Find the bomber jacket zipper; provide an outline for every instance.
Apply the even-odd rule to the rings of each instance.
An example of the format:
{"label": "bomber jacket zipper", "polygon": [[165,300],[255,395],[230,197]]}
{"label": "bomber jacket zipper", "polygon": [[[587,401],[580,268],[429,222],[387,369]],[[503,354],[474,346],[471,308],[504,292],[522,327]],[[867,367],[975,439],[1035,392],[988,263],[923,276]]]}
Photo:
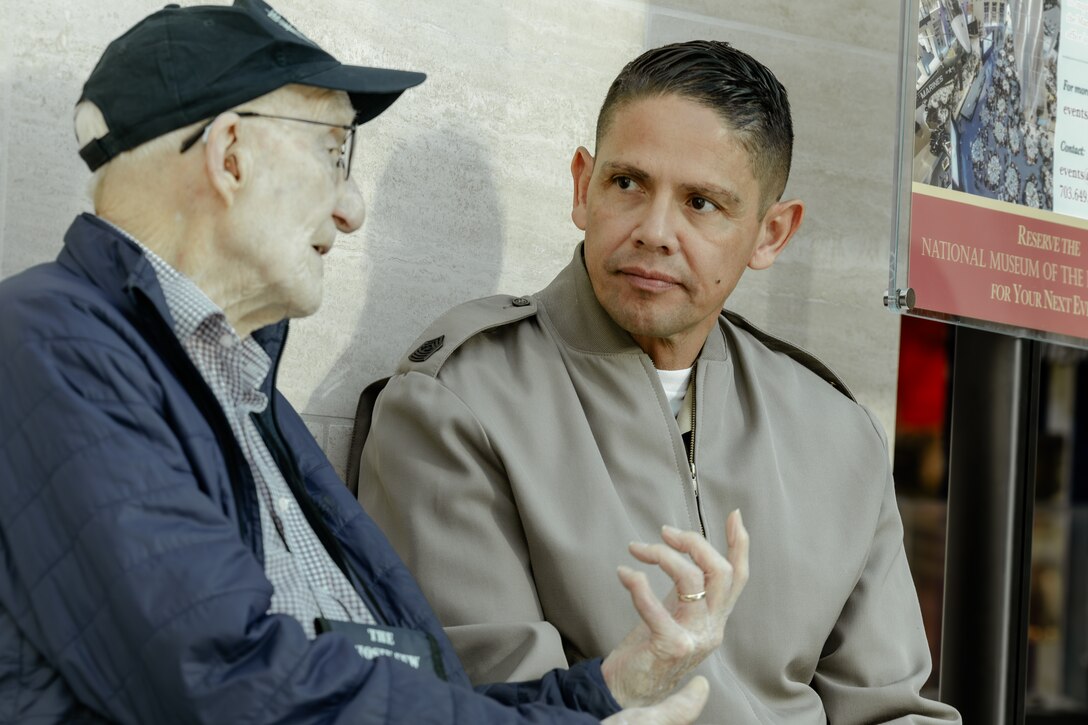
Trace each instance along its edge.
{"label": "bomber jacket zipper", "polygon": [[690,471],[692,488],[695,500],[696,510],[699,522],[700,530],[705,539],[706,534],[700,499],[700,495],[695,458],[696,436],[696,383],[698,367],[693,365],[691,387],[688,393],[691,397],[690,442],[688,453],[688,460]]}

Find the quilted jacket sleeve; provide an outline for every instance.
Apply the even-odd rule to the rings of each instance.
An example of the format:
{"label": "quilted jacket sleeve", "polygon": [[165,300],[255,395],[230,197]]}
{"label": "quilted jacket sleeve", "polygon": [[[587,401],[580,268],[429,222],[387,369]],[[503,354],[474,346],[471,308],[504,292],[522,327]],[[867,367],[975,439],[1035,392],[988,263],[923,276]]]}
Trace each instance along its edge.
{"label": "quilted jacket sleeve", "polygon": [[[171,422],[176,403],[149,372],[148,362],[126,345],[103,334],[25,338],[16,345],[6,336],[0,361],[0,555],[0,604],[8,616],[0,620],[34,650],[70,699],[108,719],[124,723],[222,722],[485,723],[595,722],[595,718],[530,702],[514,707],[420,673],[390,659],[362,660],[342,637],[324,635],[310,642],[292,617],[267,614],[272,589],[258,561],[242,543],[225,501],[203,489],[187,452],[195,445],[214,450],[215,440],[180,441]],[[493,693],[508,702],[534,700],[547,694],[548,682],[523,689],[509,688]],[[27,672],[0,672],[0,681],[18,682]],[[21,690],[14,701],[28,703],[37,693]],[[45,702],[34,712],[46,713],[54,703]],[[87,329],[98,324],[88,315]]]}

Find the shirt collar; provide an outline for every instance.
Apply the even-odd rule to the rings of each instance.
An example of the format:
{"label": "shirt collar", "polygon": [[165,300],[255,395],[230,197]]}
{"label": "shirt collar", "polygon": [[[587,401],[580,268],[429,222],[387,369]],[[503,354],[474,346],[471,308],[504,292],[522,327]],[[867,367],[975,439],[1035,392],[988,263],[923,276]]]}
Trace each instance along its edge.
{"label": "shirt collar", "polygon": [[[210,317],[221,316],[225,319],[225,313],[194,282],[171,265],[164,259],[125,230],[108,220],[99,217],[102,221],[139,248],[153,268],[170,312],[174,319],[175,334],[182,340],[191,335]],[[233,334],[233,329],[227,322],[227,326]]]}
{"label": "shirt collar", "polygon": [[[174,333],[202,374],[216,388],[222,382],[232,379],[240,380],[241,390],[258,389],[271,367],[271,360],[266,351],[250,336],[243,340],[229,323],[223,310],[210,299],[198,285],[129,233],[111,222],[103,219],[106,224],[139,248],[153,269],[173,320]],[[199,353],[195,345],[201,342],[206,343]]]}

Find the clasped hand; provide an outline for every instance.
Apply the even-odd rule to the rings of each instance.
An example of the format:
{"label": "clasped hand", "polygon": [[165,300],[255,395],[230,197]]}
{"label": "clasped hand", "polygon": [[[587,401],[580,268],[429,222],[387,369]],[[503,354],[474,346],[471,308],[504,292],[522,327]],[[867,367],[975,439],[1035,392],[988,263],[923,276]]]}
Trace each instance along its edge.
{"label": "clasped hand", "polygon": [[620,578],[642,620],[602,662],[602,674],[614,697],[626,710],[606,720],[607,724],[640,723],[682,724],[693,721],[705,705],[708,689],[705,679],[697,677],[678,693],[663,700],[695,666],[721,645],[727,620],[748,579],[748,559],[749,537],[738,510],[733,511],[726,520],[728,556],[724,557],[699,533],[666,526],[662,530],[663,543],[632,543],[628,549],[640,562],[658,566],[670,576],[675,585],[662,601],[653,593],[646,574],[622,565],[617,572]]}

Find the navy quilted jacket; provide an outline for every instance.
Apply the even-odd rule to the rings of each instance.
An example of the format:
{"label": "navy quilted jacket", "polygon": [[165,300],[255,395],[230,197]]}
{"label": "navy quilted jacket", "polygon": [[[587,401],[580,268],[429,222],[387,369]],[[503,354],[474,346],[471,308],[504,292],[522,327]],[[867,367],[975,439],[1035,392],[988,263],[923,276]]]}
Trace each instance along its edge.
{"label": "navy quilted jacket", "polygon": [[[377,616],[389,625],[417,628],[434,636],[441,650],[448,683],[388,658],[364,661],[340,634],[308,639],[290,616],[267,614],[272,588],[264,575],[256,495],[247,466],[214,399],[170,330],[170,318],[153,270],[137,248],[92,215],[82,215],[70,227],[58,261],[31,269],[0,283],[0,722],[251,723],[441,723],[592,722],[597,718],[556,707],[560,705],[604,717],[617,709],[602,680],[598,659],[521,685],[494,685],[474,692],[428,604],[384,537],[343,485],[295,411],[277,392],[262,427],[282,469],[331,552],[346,568]],[[254,333],[277,362],[286,334],[286,322]]]}

